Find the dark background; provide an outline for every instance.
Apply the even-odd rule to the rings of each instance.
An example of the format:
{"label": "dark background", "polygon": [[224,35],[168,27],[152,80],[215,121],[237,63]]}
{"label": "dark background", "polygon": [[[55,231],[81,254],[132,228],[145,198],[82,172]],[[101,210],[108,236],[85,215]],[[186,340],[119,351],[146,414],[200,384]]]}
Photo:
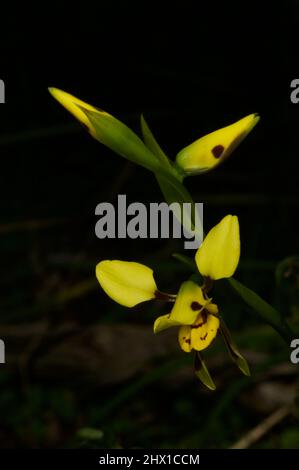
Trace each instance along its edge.
{"label": "dark background", "polygon": [[[150,326],[160,307],[153,304],[127,311],[106,298],[94,279],[94,267],[102,259],[132,259],[152,265],[162,289],[175,291],[186,274],[171,258],[171,253],[184,249],[181,243],[147,240],[97,240],[94,234],[94,207],[101,201],[115,202],[118,193],[127,194],[128,202],[163,200],[152,174],[129,163],[91,139],[76,121],[51,98],[46,87],[56,86],[110,112],[139,132],[139,116],[142,111],[162,147],[172,158],[183,147],[204,134],[231,123],[252,112],[259,112],[262,120],[226,163],[208,174],[186,180],[187,186],[197,202],[204,202],[204,219],[206,230],[227,213],[238,214],[241,226],[242,260],[236,276],[292,318],[297,315],[297,273],[292,272],[288,285],[275,286],[274,270],[283,259],[298,254],[298,184],[299,106],[290,102],[290,81],[298,76],[298,46],[299,6],[295,1],[281,2],[263,10],[261,5],[227,3],[221,6],[189,1],[158,4],[147,2],[95,2],[78,6],[52,2],[38,8],[28,5],[3,15],[0,48],[0,77],[6,84],[6,103],[0,106],[1,195],[0,199],[1,301],[0,337],[6,341],[7,364],[0,369],[1,447],[63,447],[67,446],[150,447],[228,447],[280,405],[293,398],[295,387],[294,368],[289,365],[289,351],[278,336],[249,313],[232,294],[220,292],[227,321],[252,362],[253,378],[247,381],[226,360],[221,344],[211,359],[211,368],[220,391],[209,395],[194,378],[189,357],[182,358],[173,335],[153,337]],[[267,447],[299,447],[296,419],[291,417],[255,445]],[[103,431],[101,440],[77,436],[87,426]],[[271,356],[276,366],[284,366],[289,373],[272,375]]]}

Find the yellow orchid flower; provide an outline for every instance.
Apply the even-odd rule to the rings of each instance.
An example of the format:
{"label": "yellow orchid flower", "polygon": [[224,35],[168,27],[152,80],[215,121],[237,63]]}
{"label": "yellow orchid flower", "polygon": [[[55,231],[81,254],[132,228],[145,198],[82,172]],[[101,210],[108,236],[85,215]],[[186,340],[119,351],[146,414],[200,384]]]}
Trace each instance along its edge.
{"label": "yellow orchid flower", "polygon": [[177,296],[174,306],[170,314],[161,316],[157,318],[154,324],[154,332],[157,333],[167,328],[174,326],[180,326],[179,331],[179,343],[184,352],[190,352],[193,350],[200,351],[207,348],[216,336],[220,323],[217,316],[218,308],[216,305],[211,303],[211,299],[205,299],[202,288],[192,281],[185,281],[182,285]]}
{"label": "yellow orchid flower", "polygon": [[186,174],[192,175],[202,173],[211,170],[231,154],[233,151],[255,126],[260,119],[258,114],[254,113],[249,115],[238,121],[230,125],[210,133],[194,142],[180,151],[176,158],[176,162],[179,167],[183,169]]}
{"label": "yellow orchid flower", "polygon": [[101,261],[96,267],[96,276],[103,289],[113,300],[126,307],[133,307],[142,302],[154,299],[175,302],[170,313],[157,318],[154,323],[154,333],[158,333],[171,327],[179,327],[178,334],[178,339],[181,349],[187,353],[195,350],[195,374],[206,386],[212,390],[216,388],[200,352],[210,345],[220,331],[231,357],[245,375],[250,375],[248,364],[236,347],[223,320],[219,315],[218,307],[208,295],[214,281],[232,276],[238,265],[240,254],[240,241],[238,217],[231,215],[227,215],[215,226],[210,230],[196,254],[195,259],[198,270],[203,278],[203,285],[199,286],[193,279],[183,282],[177,295],[168,294],[159,291],[155,282],[152,269],[140,263],[115,260],[109,260]]}
{"label": "yellow orchid flower", "polygon": [[[154,332],[158,333],[170,327],[179,326],[179,342],[182,349],[186,352],[193,350],[200,351],[208,347],[216,336],[220,325],[218,314],[218,308],[207,295],[208,288],[206,282],[200,287],[194,282],[189,280],[182,284],[177,296],[160,292],[154,279],[152,269],[139,263],[114,260],[100,261],[96,268],[96,276],[104,291],[115,301],[127,307],[132,307],[142,302],[153,299],[157,299],[175,302],[170,314],[164,315],[157,318],[154,324]],[[232,276],[238,264],[240,253],[239,223],[237,216],[227,215],[214,227],[210,230],[196,254],[195,259],[198,269],[204,279],[209,281]]]}

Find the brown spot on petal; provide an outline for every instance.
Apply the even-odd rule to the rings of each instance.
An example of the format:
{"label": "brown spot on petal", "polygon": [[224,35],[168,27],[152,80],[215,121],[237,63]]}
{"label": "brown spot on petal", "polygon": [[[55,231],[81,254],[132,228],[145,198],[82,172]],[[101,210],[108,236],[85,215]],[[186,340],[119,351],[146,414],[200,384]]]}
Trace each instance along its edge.
{"label": "brown spot on petal", "polygon": [[201,312],[202,318],[202,324],[205,324],[207,322],[208,314],[206,310],[203,310],[202,314]]}
{"label": "brown spot on petal", "polygon": [[208,315],[206,311],[207,310],[203,310],[203,312],[201,314],[202,321],[199,323],[197,323],[193,325],[191,325],[191,328],[198,328],[204,325],[207,321]]}
{"label": "brown spot on petal", "polygon": [[193,301],[190,306],[193,311],[196,311],[201,309],[202,307],[203,306],[196,301]]}
{"label": "brown spot on petal", "polygon": [[201,340],[205,340],[208,334],[207,332],[203,337],[200,337]]}
{"label": "brown spot on petal", "polygon": [[220,145],[215,146],[212,150],[212,153],[215,158],[220,158],[224,151],[224,146]]}

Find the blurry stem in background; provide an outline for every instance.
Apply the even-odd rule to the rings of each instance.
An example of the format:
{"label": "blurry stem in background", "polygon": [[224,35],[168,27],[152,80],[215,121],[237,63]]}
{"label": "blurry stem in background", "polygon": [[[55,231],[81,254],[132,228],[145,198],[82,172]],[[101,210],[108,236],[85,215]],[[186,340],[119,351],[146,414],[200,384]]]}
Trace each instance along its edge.
{"label": "blurry stem in background", "polygon": [[274,427],[287,417],[291,412],[291,406],[283,406],[271,414],[254,428],[251,430],[244,436],[233,445],[229,449],[243,449],[248,448],[258,441]]}
{"label": "blurry stem in background", "polygon": [[28,319],[35,317],[40,317],[41,313],[50,312],[60,308],[67,303],[82,297],[92,292],[97,289],[98,284],[94,276],[93,276],[68,287],[64,288],[54,295],[41,298],[37,302],[30,306],[16,311],[10,312],[7,316],[2,314],[2,323],[9,321],[26,317]]}
{"label": "blurry stem in background", "polygon": [[[203,442],[203,446],[207,445],[206,442],[210,435],[213,435],[215,428],[217,428],[217,423],[221,418],[223,414],[228,407],[232,405],[234,399],[238,399],[240,393],[248,387],[252,383],[254,383],[254,379],[250,377],[245,376],[232,382],[230,387],[225,390],[220,394],[219,399],[217,403],[214,408],[213,407],[210,414],[206,420],[206,424],[205,428],[201,431],[201,438]],[[255,377],[257,378],[258,374],[262,373],[267,370],[272,366],[276,364],[280,361],[285,361],[285,354],[279,353],[280,354],[274,355],[263,363],[255,367]]]}

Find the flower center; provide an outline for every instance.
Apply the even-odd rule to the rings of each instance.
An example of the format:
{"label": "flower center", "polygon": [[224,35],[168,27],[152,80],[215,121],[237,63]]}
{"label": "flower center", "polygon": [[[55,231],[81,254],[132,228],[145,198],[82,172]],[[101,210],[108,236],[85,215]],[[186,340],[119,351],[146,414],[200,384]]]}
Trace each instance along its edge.
{"label": "flower center", "polygon": [[199,302],[195,301],[193,301],[190,306],[192,307],[190,308],[194,311],[200,310],[202,307],[202,306]]}
{"label": "flower center", "polygon": [[191,328],[197,328],[201,327],[205,324],[207,323],[208,315],[208,313],[206,309],[205,309],[201,312],[200,312],[196,320],[192,326],[191,324]]}

